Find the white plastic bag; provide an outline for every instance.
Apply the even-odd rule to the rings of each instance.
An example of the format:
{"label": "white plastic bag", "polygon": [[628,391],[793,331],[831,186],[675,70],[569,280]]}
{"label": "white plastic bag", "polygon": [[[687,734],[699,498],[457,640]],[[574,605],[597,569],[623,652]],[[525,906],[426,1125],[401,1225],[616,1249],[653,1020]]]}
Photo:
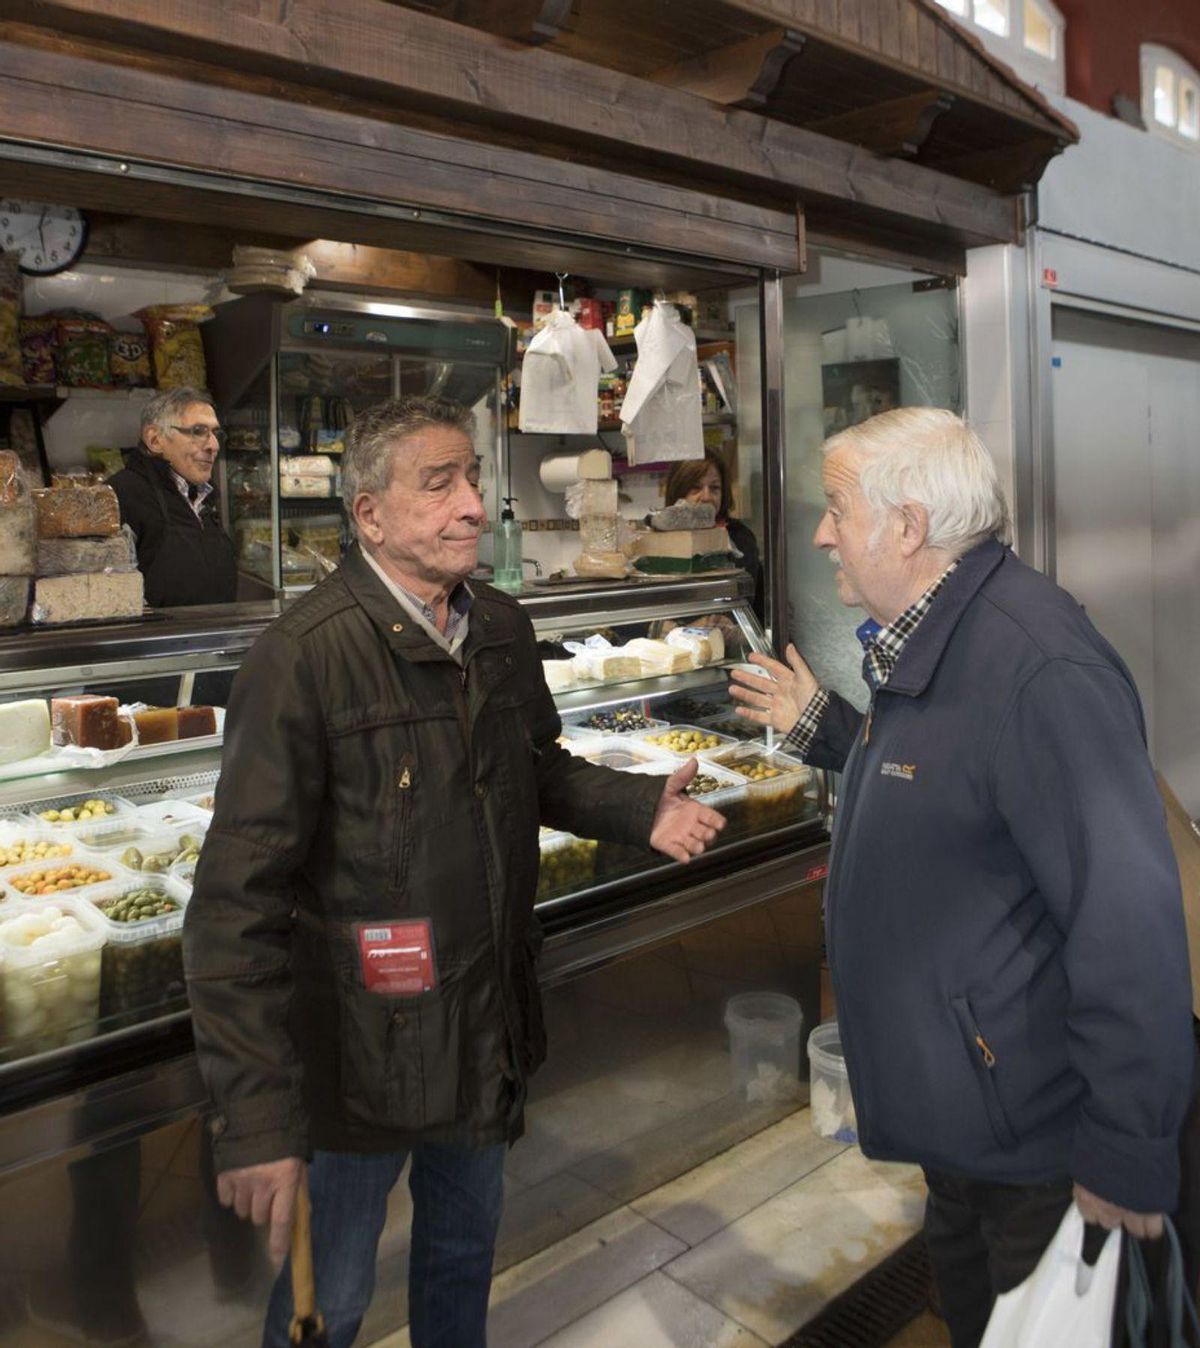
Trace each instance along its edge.
{"label": "white plastic bag", "polygon": [[1033,1273],[1016,1288],[998,1297],[979,1348],[1084,1348],[1110,1348],[1120,1260],[1120,1232],[1109,1232],[1095,1266],[1086,1265],[1081,1257],[1085,1223],[1077,1206],[1072,1203]]}
{"label": "white plastic bag", "polygon": [[595,435],[598,428],[598,389],[600,372],[615,370],[617,363],[602,334],[598,330],[581,328],[571,315],[558,308],[533,338],[525,354],[520,387],[519,427],[522,432]]}
{"label": "white plastic bag", "polygon": [[704,455],[703,424],[695,336],[691,328],[683,323],[675,306],[658,301],[634,329],[639,356],[622,405],[623,432],[628,442],[628,462],[640,464],[664,461],[701,459]]}

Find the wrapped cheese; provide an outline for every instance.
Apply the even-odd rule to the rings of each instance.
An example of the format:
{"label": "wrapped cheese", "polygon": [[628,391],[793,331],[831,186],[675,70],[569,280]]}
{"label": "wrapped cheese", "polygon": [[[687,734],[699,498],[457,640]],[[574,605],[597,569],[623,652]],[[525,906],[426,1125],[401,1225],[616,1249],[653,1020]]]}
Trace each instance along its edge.
{"label": "wrapped cheese", "polygon": [[620,579],[624,578],[628,570],[627,560],[622,552],[606,552],[597,554],[582,554],[574,561],[574,569],[579,576],[590,578],[603,578]]}
{"label": "wrapped cheese", "polygon": [[0,577],[0,628],[11,628],[17,626],[25,621],[29,603],[30,581],[27,576]]}
{"label": "wrapped cheese", "polygon": [[46,702],[40,698],[0,704],[0,764],[6,764],[41,755],[49,749],[51,742],[50,718]]}
{"label": "wrapped cheese", "polygon": [[332,477],[336,474],[337,469],[333,460],[323,454],[293,456],[285,455],[280,457],[279,467],[281,475],[294,475]]}
{"label": "wrapped cheese", "polygon": [[624,648],[617,647],[604,650],[587,650],[577,657],[581,666],[590,680],[598,682],[617,682],[641,677],[641,664],[636,655],[627,654]]}
{"label": "wrapped cheese", "polygon": [[137,565],[136,548],[132,532],[128,526],[122,526],[118,533],[106,538],[45,538],[38,540],[36,548],[36,575],[49,576],[135,570]]}
{"label": "wrapped cheese", "polygon": [[11,504],[0,504],[0,576],[16,576],[27,577],[34,574],[36,557],[36,529],[33,503],[27,495]]}
{"label": "wrapped cheese", "polygon": [[36,579],[31,617],[35,623],[54,624],[93,619],[112,619],[142,616],[144,604],[142,572],[136,571],[46,577]]}
{"label": "wrapped cheese", "polygon": [[685,530],[696,530],[712,528],[716,521],[716,507],[711,503],[694,503],[682,500],[666,506],[651,515],[650,522],[652,529],[664,531]]}
{"label": "wrapped cheese", "polygon": [[576,681],[573,660],[548,660],[541,662],[547,687],[551,693],[561,692],[573,686]]}
{"label": "wrapped cheese", "polygon": [[37,530],[39,538],[68,538],[112,536],[119,532],[120,516],[116,494],[110,486],[100,485],[63,485],[34,491],[33,495],[37,513]]}
{"label": "wrapped cheese", "polygon": [[666,636],[667,644],[686,650],[690,655],[695,668],[721,661],[724,657],[724,644],[722,635],[718,629],[706,627],[673,628]]}
{"label": "wrapped cheese", "polygon": [[643,638],[634,638],[622,649],[638,658],[642,666],[643,674],[653,676],[685,672],[693,667],[691,654],[688,650],[678,646],[672,646],[668,641]]}
{"label": "wrapped cheese", "polygon": [[312,474],[280,473],[280,495],[284,498],[303,498],[332,497],[336,495],[336,481],[332,476]]}

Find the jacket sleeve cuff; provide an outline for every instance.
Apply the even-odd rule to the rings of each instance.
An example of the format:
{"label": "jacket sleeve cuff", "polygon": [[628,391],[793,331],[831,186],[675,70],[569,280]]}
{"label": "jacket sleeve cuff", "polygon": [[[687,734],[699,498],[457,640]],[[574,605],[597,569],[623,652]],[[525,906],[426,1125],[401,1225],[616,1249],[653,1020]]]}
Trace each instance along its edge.
{"label": "jacket sleeve cuff", "polygon": [[1172,1212],[1177,1206],[1180,1183],[1179,1139],[1175,1135],[1165,1138],[1134,1137],[1101,1126],[1083,1114],[1077,1127],[1072,1148],[1070,1173],[1072,1180],[1102,1198],[1131,1211],[1143,1213]]}
{"label": "jacket sleeve cuff", "polygon": [[220,1172],[292,1157],[307,1157],[311,1151],[307,1117],[291,1093],[229,1103],[213,1112],[207,1122],[213,1145],[215,1169]]}

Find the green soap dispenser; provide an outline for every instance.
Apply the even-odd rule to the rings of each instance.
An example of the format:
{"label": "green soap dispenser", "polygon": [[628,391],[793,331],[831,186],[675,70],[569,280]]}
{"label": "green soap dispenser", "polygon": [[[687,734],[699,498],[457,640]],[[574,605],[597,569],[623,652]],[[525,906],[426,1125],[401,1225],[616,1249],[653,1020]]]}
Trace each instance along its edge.
{"label": "green soap dispenser", "polygon": [[511,592],[519,592],[523,585],[522,533],[521,524],[515,517],[512,505],[516,498],[504,497],[504,508],[501,513],[499,526],[494,535],[493,584],[498,588]]}

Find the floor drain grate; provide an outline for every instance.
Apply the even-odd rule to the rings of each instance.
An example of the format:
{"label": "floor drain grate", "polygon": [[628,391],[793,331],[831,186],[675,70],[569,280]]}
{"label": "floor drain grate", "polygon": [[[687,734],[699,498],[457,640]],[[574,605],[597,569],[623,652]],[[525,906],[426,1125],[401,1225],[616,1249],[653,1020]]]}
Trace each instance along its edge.
{"label": "floor drain grate", "polygon": [[824,1310],[784,1344],[781,1348],[881,1348],[929,1305],[931,1273],[923,1237],[919,1235],[912,1238],[828,1305]]}

